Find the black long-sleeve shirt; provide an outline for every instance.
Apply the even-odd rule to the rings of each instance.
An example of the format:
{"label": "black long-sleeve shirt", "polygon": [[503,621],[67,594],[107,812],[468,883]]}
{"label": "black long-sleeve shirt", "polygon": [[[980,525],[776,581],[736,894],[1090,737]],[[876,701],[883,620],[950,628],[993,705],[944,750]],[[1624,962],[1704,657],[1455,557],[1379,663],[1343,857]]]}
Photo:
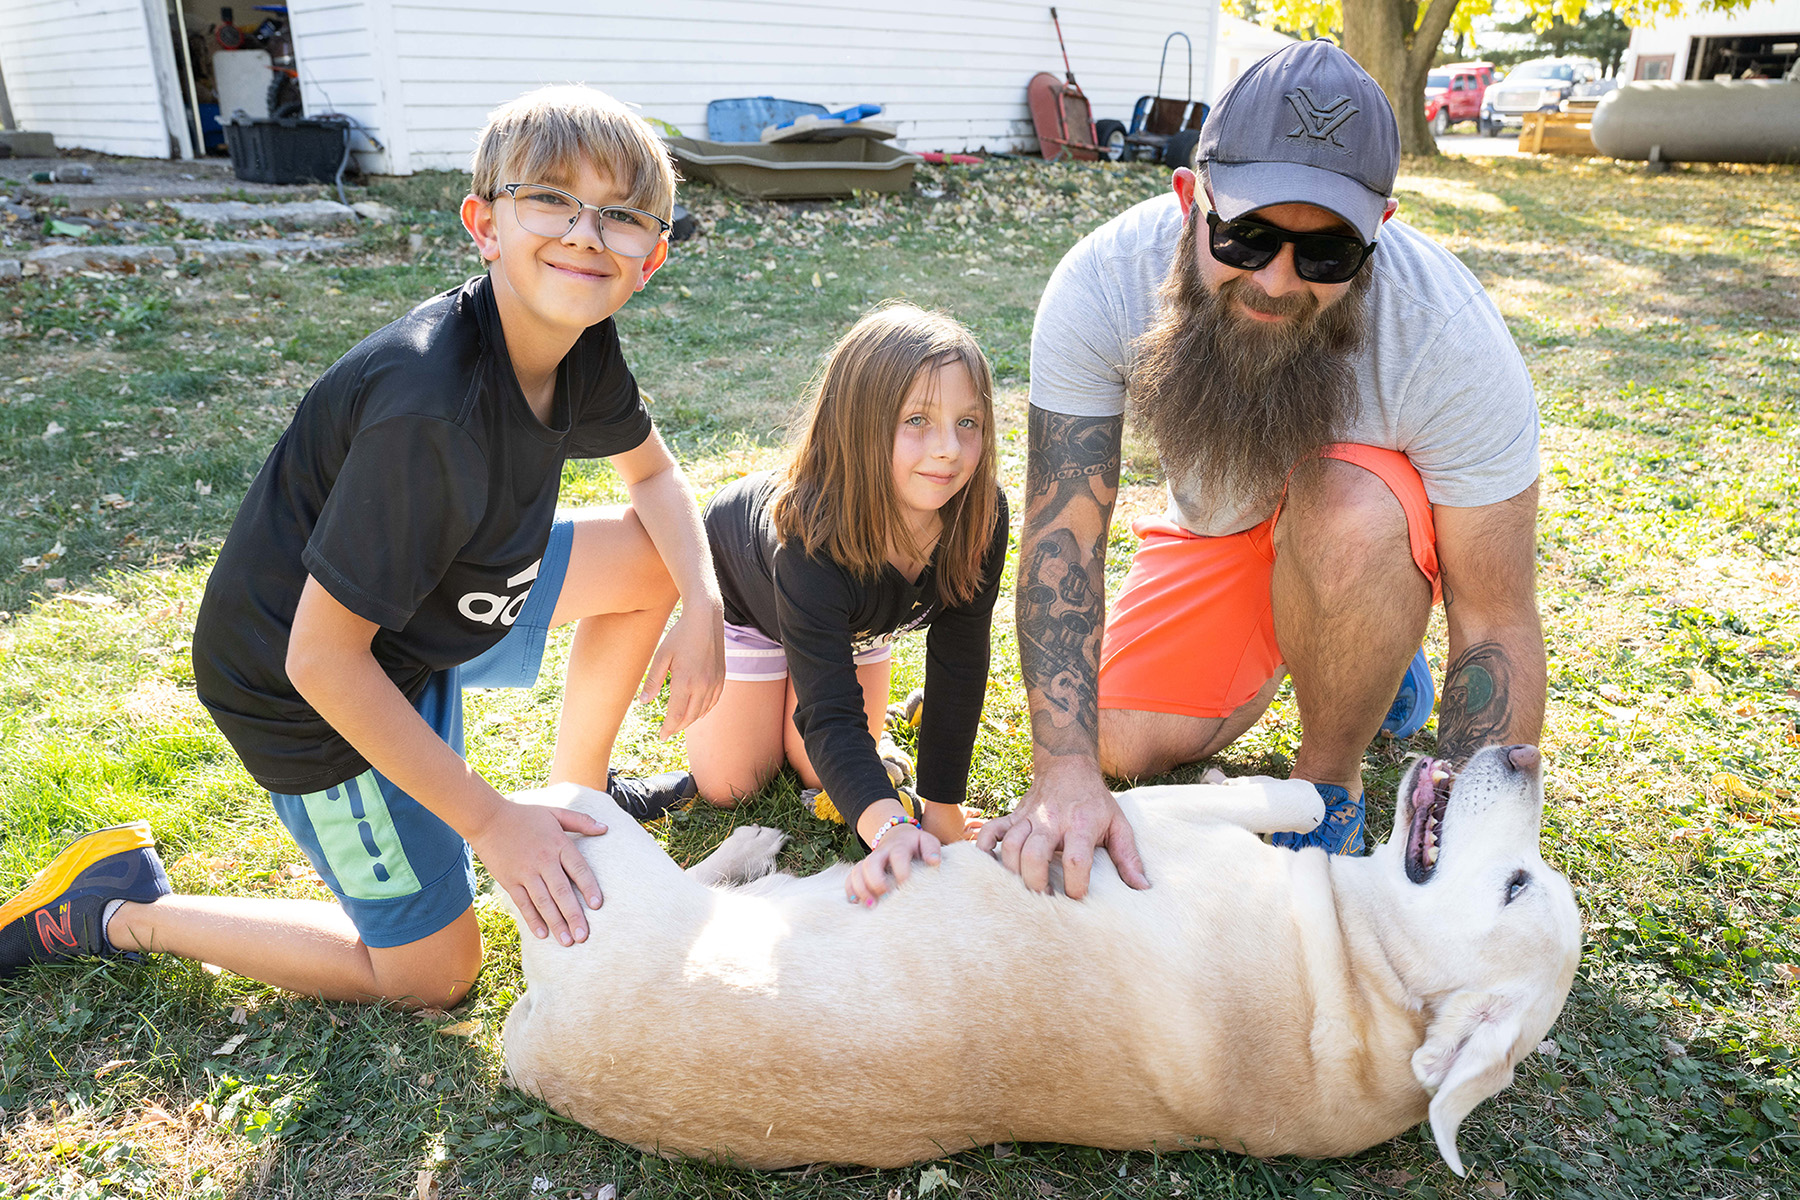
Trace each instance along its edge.
{"label": "black long-sleeve shirt", "polygon": [[705,521],[728,622],[753,626],[782,643],[798,701],[794,719],[821,783],[852,829],[867,805],[896,795],[872,741],[852,655],[913,629],[928,626],[925,695],[919,738],[918,786],[923,799],[962,804],[989,673],[991,624],[1010,534],[1005,493],[999,492],[996,525],[983,561],[980,591],[965,605],[944,605],[938,594],[936,556],[913,583],[889,564],[875,580],[860,579],[834,561],[779,542],[770,513],[777,476],[759,472],[727,485],[706,505]]}

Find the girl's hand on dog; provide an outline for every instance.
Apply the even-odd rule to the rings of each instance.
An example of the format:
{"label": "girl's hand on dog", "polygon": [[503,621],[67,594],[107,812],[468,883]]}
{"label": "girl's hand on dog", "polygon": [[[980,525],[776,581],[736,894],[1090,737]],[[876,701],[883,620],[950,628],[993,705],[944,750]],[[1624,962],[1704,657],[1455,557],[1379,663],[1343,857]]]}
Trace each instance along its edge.
{"label": "girl's hand on dog", "polygon": [[505,890],[518,909],[523,924],[539,939],[553,934],[564,947],[586,940],[588,930],[583,907],[599,909],[603,896],[592,870],[567,834],[602,835],[608,828],[584,813],[569,809],[508,801],[469,843],[498,886]]}
{"label": "girl's hand on dog", "polygon": [[985,819],[959,805],[924,801],[921,825],[942,844],[975,839],[985,823]]}
{"label": "girl's hand on dog", "polygon": [[853,867],[846,878],[846,895],[852,903],[873,906],[882,895],[903,884],[910,878],[915,860],[934,867],[941,861],[941,844],[938,838],[914,825],[904,824],[889,829],[870,853]]}

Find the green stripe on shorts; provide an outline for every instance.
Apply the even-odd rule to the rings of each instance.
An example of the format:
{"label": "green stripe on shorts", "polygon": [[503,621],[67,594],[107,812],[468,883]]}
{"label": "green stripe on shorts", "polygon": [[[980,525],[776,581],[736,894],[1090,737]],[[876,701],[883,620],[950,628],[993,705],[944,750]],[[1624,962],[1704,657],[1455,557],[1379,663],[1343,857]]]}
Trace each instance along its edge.
{"label": "green stripe on shorts", "polygon": [[340,785],[301,796],[318,843],[344,895],[360,900],[380,900],[409,896],[422,888],[405,853],[375,773],[372,769]]}

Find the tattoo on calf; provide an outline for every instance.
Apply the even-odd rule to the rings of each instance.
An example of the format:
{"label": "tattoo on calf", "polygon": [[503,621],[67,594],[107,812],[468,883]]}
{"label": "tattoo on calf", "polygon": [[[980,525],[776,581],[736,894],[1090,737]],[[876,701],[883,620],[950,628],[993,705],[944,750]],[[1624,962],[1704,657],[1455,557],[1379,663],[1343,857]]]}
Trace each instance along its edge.
{"label": "tattoo on calf", "polygon": [[1512,716],[1510,691],[1511,663],[1499,643],[1483,642],[1467,649],[1449,668],[1439,718],[1438,752],[1458,765],[1477,750],[1503,740],[1511,727]]}
{"label": "tattoo on calf", "polygon": [[1016,607],[1022,675],[1033,700],[1034,739],[1052,753],[1092,753],[1098,728],[1097,679],[1104,606],[1102,575],[1106,537],[1119,479],[1122,417],[1078,417],[1031,409],[1024,538]]}

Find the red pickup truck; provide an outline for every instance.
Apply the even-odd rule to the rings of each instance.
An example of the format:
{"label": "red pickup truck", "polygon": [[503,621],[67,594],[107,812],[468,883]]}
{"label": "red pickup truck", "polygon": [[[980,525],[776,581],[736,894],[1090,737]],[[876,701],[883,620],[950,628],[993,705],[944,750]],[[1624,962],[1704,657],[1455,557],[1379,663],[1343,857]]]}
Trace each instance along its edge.
{"label": "red pickup truck", "polygon": [[1494,79],[1494,70],[1490,64],[1451,64],[1431,70],[1428,75],[1424,94],[1425,114],[1435,136],[1442,136],[1451,124],[1463,121],[1479,122],[1480,105],[1486,88]]}

